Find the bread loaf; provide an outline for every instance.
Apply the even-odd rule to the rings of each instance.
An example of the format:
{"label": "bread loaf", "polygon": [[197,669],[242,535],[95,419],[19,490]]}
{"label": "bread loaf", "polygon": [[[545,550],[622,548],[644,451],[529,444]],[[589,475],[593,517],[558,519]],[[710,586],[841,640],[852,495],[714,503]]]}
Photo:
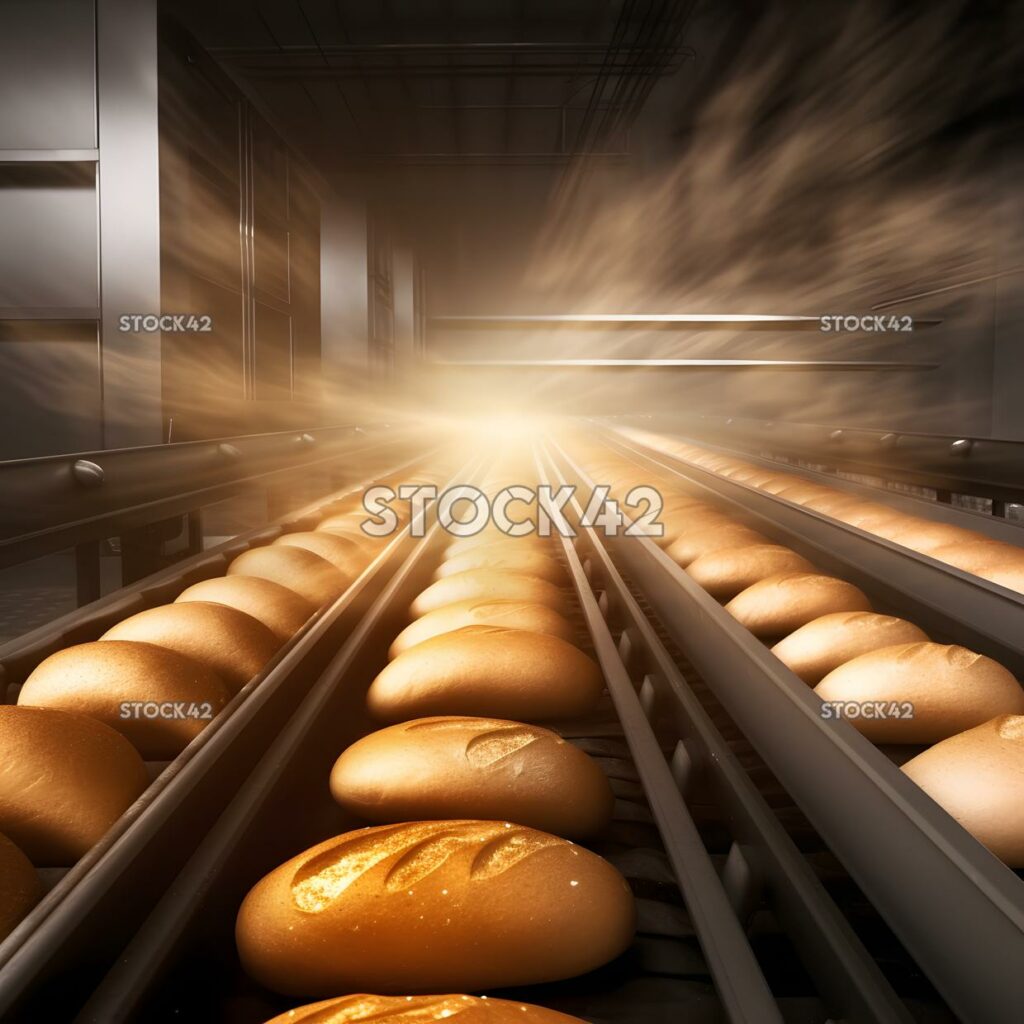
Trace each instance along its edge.
{"label": "bread loaf", "polygon": [[692,532],[685,532],[667,547],[666,552],[676,563],[685,568],[702,555],[726,549],[769,544],[768,538],[740,524],[726,524]]}
{"label": "bread loaf", "polygon": [[772,652],[805,682],[814,686],[827,674],[847,661],[877,649],[903,644],[927,642],[929,638],[919,627],[903,619],[871,612],[840,612],[822,616],[809,622],[790,634],[772,648]]}
{"label": "bread loaf", "polygon": [[410,615],[419,616],[447,605],[470,600],[488,600],[501,599],[543,604],[563,613],[567,610],[567,600],[563,590],[551,583],[538,577],[513,572],[484,569],[464,571],[434,582],[413,601],[410,610]]}
{"label": "bread loaf", "polygon": [[827,614],[844,611],[871,611],[871,606],[866,596],[856,587],[845,581],[822,575],[803,573],[785,573],[766,578],[752,585],[733,598],[724,608],[755,635],[762,638],[783,637],[809,622]]}
{"label": "bread loaf", "polygon": [[407,649],[433,637],[471,625],[496,626],[523,630],[555,636],[574,644],[576,639],[574,628],[560,613],[545,605],[515,600],[470,600],[444,606],[415,619],[396,637],[389,651],[389,657],[393,658]]}
{"label": "bread loaf", "polygon": [[276,582],[296,592],[317,608],[333,601],[347,589],[352,578],[344,574],[326,559],[310,551],[297,547],[270,545],[247,550],[234,559],[227,570],[228,575],[256,576]]}
{"label": "bread loaf", "polygon": [[930,554],[933,550],[953,544],[960,545],[969,544],[977,539],[977,535],[972,531],[944,523],[931,521],[911,516],[897,528],[887,533],[887,537],[895,543],[921,553]]}
{"label": "bread loaf", "polygon": [[1013,675],[998,662],[962,647],[920,642],[878,649],[845,662],[823,678],[814,691],[825,701],[857,702],[868,706],[877,702],[892,702],[901,706],[899,714],[849,716],[852,725],[875,743],[932,744],[1002,714],[1024,715],[1024,692]]}
{"label": "bread loaf", "polygon": [[932,746],[904,764],[902,770],[980,842],[1011,868],[1024,868],[1024,716],[1004,714]]}
{"label": "bread loaf", "polygon": [[89,850],[107,831],[144,790],[149,782],[143,760],[130,743],[114,729],[86,716],[46,708],[0,705],[0,831],[13,841],[37,866],[70,866]]}
{"label": "bread loaf", "polygon": [[992,540],[975,538],[972,542],[943,545],[934,548],[928,552],[929,556],[967,572],[975,574],[983,570],[1006,565],[1015,565],[1024,559],[1024,550],[1014,545]]}
{"label": "bread loaf", "polygon": [[[21,688],[17,704],[74,712],[97,720],[121,733],[147,761],[173,759],[225,707],[231,695],[225,683],[205,665],[166,648],[143,642],[106,640],[72,646],[53,654],[38,665]],[[150,717],[140,705],[182,705],[181,717],[167,710]]]}
{"label": "bread loaf", "polygon": [[579,1019],[542,1007],[499,999],[466,995],[398,996],[352,995],[323,1001],[291,1010],[272,1019],[266,1024],[357,1024],[362,1021],[377,1024],[413,1024],[418,1021],[452,1020],[459,1024],[586,1024]]}
{"label": "bread loaf", "polygon": [[204,602],[219,604],[234,608],[260,620],[282,643],[291,638],[306,622],[316,610],[313,604],[293,590],[271,580],[253,576],[233,575],[204,580],[189,587],[178,596],[175,603]]}
{"label": "bread loaf", "polygon": [[42,886],[34,867],[22,851],[7,837],[0,833],[0,944],[6,938],[42,897]]}
{"label": "bread loaf", "polygon": [[791,572],[815,572],[815,566],[791,549],[774,544],[755,544],[741,547],[732,547],[706,553],[693,560],[687,567],[687,572],[701,587],[718,600],[727,600],[758,581],[777,574]]}
{"label": "bread loaf", "polygon": [[524,552],[528,551],[546,553],[551,551],[552,537],[545,538],[536,533],[532,533],[522,536],[514,536],[503,532],[490,523],[480,532],[471,536],[453,538],[444,551],[446,559],[453,559],[481,549],[500,548],[513,552]]}
{"label": "bread loaf", "polygon": [[363,987],[381,993],[475,991],[556,980],[587,972],[622,953],[631,942],[635,925],[633,898],[622,876],[603,859],[560,838],[509,823],[477,821],[414,822],[363,829],[322,842],[275,869],[252,889],[243,902],[236,923],[236,940],[242,965],[251,977],[276,992],[314,997]]}
{"label": "bread loaf", "polygon": [[507,720],[450,716],[419,719],[386,728],[360,739],[337,758],[329,783],[335,800],[363,820],[376,824],[416,820],[463,818],[510,821],[575,840],[594,835],[608,824],[614,800],[608,781],[595,761],[553,732],[540,727]]}
{"label": "bread loaf", "polygon": [[316,525],[315,532],[324,532],[330,535],[339,535],[349,539],[360,546],[365,550],[371,550],[382,546],[390,539],[391,535],[377,536],[366,531],[362,524],[374,520],[364,511],[352,511],[327,516]]}
{"label": "bread loaf", "polygon": [[591,712],[600,700],[604,684],[597,663],[571,644],[553,636],[491,626],[470,626],[432,638],[400,654],[382,670],[368,689],[368,708],[378,720],[392,722],[434,715],[473,715],[525,721],[539,721],[573,717]]}
{"label": "bread loaf", "polygon": [[556,584],[565,582],[565,573],[561,565],[552,557],[539,551],[508,551],[508,545],[482,547],[458,556],[449,557],[438,569],[436,578],[441,579],[467,570],[484,569],[510,571],[541,578]]}
{"label": "bread loaf", "polygon": [[293,547],[309,551],[323,558],[332,564],[347,577],[354,578],[360,574],[367,564],[368,560],[366,545],[349,536],[324,530],[285,533],[273,542],[274,546]]}
{"label": "bread loaf", "polygon": [[163,647],[198,661],[219,676],[235,694],[273,657],[281,645],[270,629],[250,615],[225,605],[201,602],[187,602],[161,606],[140,612],[115,625],[101,637],[101,641],[112,640],[140,641]]}

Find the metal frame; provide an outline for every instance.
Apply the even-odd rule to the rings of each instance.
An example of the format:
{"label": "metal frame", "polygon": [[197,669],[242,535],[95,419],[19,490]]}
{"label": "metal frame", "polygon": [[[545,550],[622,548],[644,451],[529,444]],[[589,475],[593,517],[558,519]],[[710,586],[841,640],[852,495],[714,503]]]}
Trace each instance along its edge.
{"label": "metal frame", "polygon": [[[1024,892],[1019,879],[898,770],[888,758],[847,723],[826,721],[820,715],[821,700],[648,538],[618,536],[607,543],[614,558],[650,602],[670,635],[682,648],[727,711],[952,1008],[968,1024],[1010,1019],[1024,998]],[[563,451],[559,454],[579,479],[590,479]]]}
{"label": "metal frame", "polygon": [[[96,847],[86,854],[0,946],[0,1018],[19,1019],[20,1008],[56,979],[81,978],[108,965],[188,857],[189,850],[180,840],[183,835],[203,835],[264,754],[281,724],[298,705],[338,645],[342,643],[415,542],[407,528],[393,538],[333,604],[320,610],[236,696],[225,710],[166,768]],[[94,638],[111,621],[178,595],[184,583],[216,574],[242,549],[269,541],[290,526],[299,529],[309,524],[311,515],[370,484],[376,476],[288,517],[280,523],[229,542],[200,559],[189,560],[140,584],[131,594],[114,594],[97,609],[81,610],[30,637],[26,650],[12,644],[0,650],[0,662],[13,658],[22,677],[43,657],[68,644]]]}
{"label": "metal frame", "polygon": [[[831,1018],[857,1024],[908,1024],[910,1015],[732,752],[631,593],[595,529],[582,527],[574,544],[602,615],[616,636],[623,662],[630,666],[632,696],[623,693],[624,703],[662,727],[671,723],[679,736],[672,758],[672,772],[650,781],[647,788],[687,793],[695,776],[710,776],[733,839],[729,858],[748,867],[745,890],[736,901],[748,906],[762,896],[768,900],[829,1004]],[[550,452],[546,453],[557,486],[570,482]],[[666,764],[658,746],[650,754]],[[573,499],[577,525],[580,517],[580,504]]]}
{"label": "metal frame", "polygon": [[[0,569],[88,541],[98,540],[216,502],[255,484],[271,484],[339,459],[368,451],[380,444],[354,449],[353,444],[376,438],[360,426],[336,426],[301,430],[0,462]],[[396,443],[408,437],[398,432],[384,437],[384,443]]]}

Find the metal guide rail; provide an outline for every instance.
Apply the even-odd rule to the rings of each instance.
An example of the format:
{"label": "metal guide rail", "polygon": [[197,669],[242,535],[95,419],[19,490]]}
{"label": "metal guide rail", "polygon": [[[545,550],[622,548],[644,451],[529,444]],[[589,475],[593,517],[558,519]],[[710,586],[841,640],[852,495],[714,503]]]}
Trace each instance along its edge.
{"label": "metal guide rail", "polygon": [[[807,555],[811,560],[878,595],[880,604],[896,609],[914,607],[914,618],[922,628],[997,659],[1021,677],[1024,673],[1024,595],[1020,594],[808,508],[613,435],[607,435],[610,446],[631,461],[668,475],[684,492],[726,506],[756,530]],[[944,520],[975,529],[978,517],[966,512],[957,517],[949,509]]]}
{"label": "metal guide rail", "polygon": [[905,482],[947,493],[953,492],[990,498],[996,501],[1024,501],[1024,442],[958,435],[929,434],[910,431],[856,428],[708,415],[660,420],[646,420],[635,425],[681,437],[692,436],[698,444],[706,441],[730,447],[739,454],[772,452],[772,454]]}
{"label": "metal guide rail", "polygon": [[[679,644],[716,697],[960,1019],[980,1024],[1013,1019],[1024,997],[1024,886],[1015,874],[995,858],[901,772],[888,757],[845,722],[826,721],[820,715],[820,699],[647,537],[609,537],[606,545],[615,562],[643,594],[674,641]],[[557,456],[569,479],[592,487],[594,481],[561,449]],[[914,602],[906,595],[903,613],[915,620]],[[783,540],[798,548],[796,529]],[[870,597],[879,589],[868,585]]]}
{"label": "metal guide rail", "polygon": [[385,446],[411,442],[409,433],[386,427],[342,426],[93,452],[0,462],[0,567],[5,567],[69,547],[90,543],[198,509],[254,486],[274,486],[317,468],[327,468],[341,460],[355,458]]}
{"label": "metal guide rail", "polygon": [[[305,625],[172,762],[146,762],[154,781],[96,846],[69,869],[46,869],[53,888],[0,946],[0,1019],[41,989],[52,988],[58,979],[66,998],[73,998],[90,974],[105,968],[185,861],[193,840],[210,826],[329,659],[414,543],[407,528],[381,549],[337,601],[318,610]],[[15,700],[18,687],[40,661],[68,645],[96,640],[107,628],[131,614],[171,601],[189,584],[221,574],[241,551],[268,543],[285,532],[308,529],[343,500],[384,475],[422,461],[422,456],[393,466],[263,528],[238,537],[67,615],[0,649],[0,689],[6,700]]]}
{"label": "metal guide rail", "polygon": [[[749,911],[764,899],[785,929],[813,981],[826,1000],[829,1018],[863,1024],[909,1022],[912,1018],[742,766],[631,593],[596,530],[580,526],[581,508],[573,499],[573,524],[580,534],[573,544],[611,638],[616,636],[618,652],[629,671],[630,691],[619,696],[631,715],[639,714],[662,730],[669,722],[677,737],[668,774],[651,780],[650,787],[670,788],[672,801],[692,797],[702,780],[711,784],[714,801],[722,807],[731,838],[725,871],[731,905],[722,912],[749,917]],[[556,488],[568,482],[548,452],[549,477]],[[722,968],[731,972],[735,965],[727,962]]]}
{"label": "metal guide rail", "polygon": [[[410,601],[432,577],[447,538],[437,526],[400,569],[337,654],[239,794],[221,816],[78,1017],[79,1024],[222,1018],[230,1006],[237,1021],[257,1024],[295,1004],[263,991],[242,975],[234,952],[233,923],[241,900],[250,886],[278,863],[326,837],[361,825],[330,799],[326,782],[333,762],[343,749],[375,727],[365,711],[365,691],[386,660],[389,642],[407,622]],[[650,726],[639,707],[638,697],[572,546],[563,550],[580,603],[581,623],[604,669],[614,700],[590,717],[552,726],[593,756],[608,774],[617,798],[612,826],[591,846],[625,873],[637,898],[640,926],[633,948],[617,960],[578,979],[490,993],[546,1006],[608,1024],[672,1024],[681,1019],[701,1024],[722,1021],[723,1003],[730,1010],[726,1019],[762,1024],[778,1020],[824,1020],[824,1009],[816,998],[781,1000],[789,1012],[784,1015],[766,985],[708,854],[694,837],[694,827]]]}

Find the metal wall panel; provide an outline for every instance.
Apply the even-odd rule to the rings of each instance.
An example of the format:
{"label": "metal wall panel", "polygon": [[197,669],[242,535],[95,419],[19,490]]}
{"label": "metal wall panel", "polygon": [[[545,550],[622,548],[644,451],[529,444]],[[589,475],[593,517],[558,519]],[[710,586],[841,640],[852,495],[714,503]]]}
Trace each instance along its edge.
{"label": "metal wall panel", "polygon": [[0,149],[16,150],[92,149],[96,147],[95,0],[2,0],[3,28],[0,41]]}
{"label": "metal wall panel", "polygon": [[95,307],[99,304],[97,216],[94,168],[93,164],[0,166],[0,308]]}

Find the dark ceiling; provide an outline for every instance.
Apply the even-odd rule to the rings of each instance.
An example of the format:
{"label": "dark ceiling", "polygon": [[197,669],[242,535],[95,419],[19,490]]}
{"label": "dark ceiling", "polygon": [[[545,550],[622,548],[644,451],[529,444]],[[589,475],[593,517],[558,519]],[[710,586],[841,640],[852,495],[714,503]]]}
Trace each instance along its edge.
{"label": "dark ceiling", "polygon": [[580,153],[615,160],[629,150],[629,130],[655,83],[676,70],[694,54],[684,42],[694,0],[259,0],[165,0],[162,10],[181,22],[262,105],[296,145],[327,175],[354,163],[423,164],[564,164]]}

